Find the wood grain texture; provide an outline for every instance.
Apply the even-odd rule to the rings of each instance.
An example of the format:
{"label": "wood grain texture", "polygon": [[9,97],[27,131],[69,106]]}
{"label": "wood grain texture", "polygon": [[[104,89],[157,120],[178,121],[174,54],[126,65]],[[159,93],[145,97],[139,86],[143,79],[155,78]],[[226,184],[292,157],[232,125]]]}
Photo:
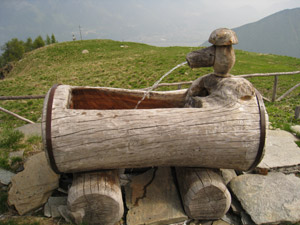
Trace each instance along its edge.
{"label": "wood grain texture", "polygon": [[185,211],[189,218],[205,220],[218,219],[224,216],[229,209],[231,202],[231,196],[221,176],[214,172],[210,169],[192,168],[176,167],[176,173],[181,196]]}
{"label": "wood grain texture", "polygon": [[108,171],[83,173],[74,174],[73,183],[68,193],[68,198],[67,205],[70,216],[76,224],[80,224],[84,223],[89,224],[112,225],[119,221],[122,217],[124,212],[122,196],[119,180],[118,171],[116,170],[112,170]]}
{"label": "wood grain texture", "polygon": [[[58,168],[62,172],[73,172],[88,171],[100,169],[129,168],[160,166],[180,166],[222,168],[230,168],[240,170],[247,170],[254,162],[258,151],[260,132],[260,117],[256,99],[250,83],[243,87],[246,81],[239,81],[245,79],[222,78],[214,76],[218,85],[212,82],[213,86],[209,89],[204,85],[208,92],[208,96],[195,96],[193,92],[184,90],[167,92],[153,92],[150,99],[164,101],[167,106],[171,102],[176,102],[179,107],[165,108],[161,107],[155,108],[135,110],[126,108],[121,110],[101,109],[71,109],[72,90],[79,88],[63,85],[58,87],[55,93],[52,111],[52,140],[54,157]],[[120,89],[97,88],[107,92],[117,92],[126,94],[128,98],[132,95],[142,97],[145,92]],[[182,103],[187,101],[186,97],[200,103],[202,108],[192,108],[196,106],[188,106],[191,108],[182,108]],[[115,99],[114,105],[121,104],[122,98]],[[89,89],[89,87],[81,87],[81,89]],[[192,85],[194,88],[198,85]]]}

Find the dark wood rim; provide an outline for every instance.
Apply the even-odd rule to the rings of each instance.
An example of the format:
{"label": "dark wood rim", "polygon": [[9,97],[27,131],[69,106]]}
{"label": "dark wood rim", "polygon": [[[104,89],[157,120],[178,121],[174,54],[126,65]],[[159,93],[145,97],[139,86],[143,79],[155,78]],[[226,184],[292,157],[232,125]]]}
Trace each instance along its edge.
{"label": "dark wood rim", "polygon": [[264,155],[264,151],[266,135],[266,123],[265,108],[264,104],[263,99],[260,93],[255,89],[256,96],[259,110],[260,118],[260,141],[258,151],[256,158],[254,162],[248,170],[249,171],[253,170],[261,161]]}
{"label": "dark wood rim", "polygon": [[56,90],[59,85],[60,84],[54,84],[50,90],[47,104],[46,117],[46,151],[47,149],[50,165],[54,172],[58,174],[60,174],[62,173],[58,170],[54,157],[52,145],[51,131],[52,121],[52,111],[54,95]]}

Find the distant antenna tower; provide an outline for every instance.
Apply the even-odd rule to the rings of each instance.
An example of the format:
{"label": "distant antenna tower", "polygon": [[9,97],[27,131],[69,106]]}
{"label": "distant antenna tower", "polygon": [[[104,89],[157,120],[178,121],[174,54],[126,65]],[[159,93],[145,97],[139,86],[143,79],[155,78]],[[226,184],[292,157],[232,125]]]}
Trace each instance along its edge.
{"label": "distant antenna tower", "polygon": [[82,37],[80,24],[79,26],[80,36],[82,42]]}

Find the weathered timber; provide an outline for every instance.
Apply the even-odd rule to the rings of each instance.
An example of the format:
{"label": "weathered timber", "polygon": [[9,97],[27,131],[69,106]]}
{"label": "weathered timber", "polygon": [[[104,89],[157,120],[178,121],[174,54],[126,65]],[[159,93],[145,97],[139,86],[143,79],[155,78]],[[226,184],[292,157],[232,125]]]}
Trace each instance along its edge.
{"label": "weathered timber", "polygon": [[0,111],[4,112],[17,118],[24,121],[29,123],[34,124],[34,122],[19,115],[8,110],[1,107],[0,106]]}
{"label": "weathered timber", "polygon": [[186,58],[188,65],[192,68],[206,67],[210,67],[213,66],[215,59],[215,54],[216,48],[215,46],[211,46],[204,49],[194,51],[187,54]]}
{"label": "weathered timber", "polygon": [[189,218],[196,219],[205,220],[218,219],[224,216],[230,207],[231,201],[231,196],[221,176],[219,175],[211,169],[176,167],[176,174],[181,196],[185,211]]}
{"label": "weathered timber", "polygon": [[228,77],[229,75],[230,77],[229,72],[232,68],[234,66],[235,60],[235,55],[233,47],[230,45],[226,45],[228,46],[216,46],[215,61],[213,66],[214,70],[214,73],[220,76]]}
{"label": "weathered timber", "polygon": [[0,100],[17,100],[32,99],[41,99],[45,98],[45,95],[30,95],[26,96],[0,96]]}
{"label": "weathered timber", "polygon": [[278,76],[274,76],[273,92],[272,95],[272,102],[274,102],[276,98],[277,91],[278,81]]}
{"label": "weathered timber", "polygon": [[74,174],[73,182],[68,194],[68,198],[67,202],[68,212],[70,216],[76,224],[80,224],[84,223],[88,224],[113,225],[121,219],[124,213],[122,195],[119,180],[118,170],[111,170],[109,171],[82,173]]}
{"label": "weathered timber", "polygon": [[[51,89],[46,99],[43,114],[43,138],[50,163],[57,172],[75,172],[101,169],[150,167],[155,166],[182,166],[220,168],[228,168],[240,170],[247,170],[257,164],[261,160],[264,141],[263,133],[265,129],[262,118],[265,114],[263,102],[259,103],[251,83],[244,79],[222,78],[212,74],[207,76],[212,81],[197,88],[197,80],[193,90],[203,86],[207,92],[207,96],[195,96],[195,92],[186,90],[162,92],[151,92],[148,97],[141,103],[138,110],[133,110],[136,104],[143,96],[146,91],[129,90],[110,88],[74,87],[63,85]],[[193,101],[201,104],[202,108],[192,108],[198,106],[191,106],[184,108],[187,96]]]}
{"label": "weathered timber", "polygon": [[294,118],[296,119],[300,119],[300,106],[296,106],[295,110],[295,114]]}
{"label": "weathered timber", "polygon": [[294,90],[299,87],[300,87],[300,83],[298,83],[298,84],[291,88],[276,100],[276,101],[280,101],[284,98]]}

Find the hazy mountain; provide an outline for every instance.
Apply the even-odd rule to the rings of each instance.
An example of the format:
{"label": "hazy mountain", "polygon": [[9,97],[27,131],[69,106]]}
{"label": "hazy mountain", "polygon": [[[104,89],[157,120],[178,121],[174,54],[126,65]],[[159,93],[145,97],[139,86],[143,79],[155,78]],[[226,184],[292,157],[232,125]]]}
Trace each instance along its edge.
{"label": "hazy mountain", "polygon": [[[247,51],[264,53],[268,53],[282,55],[291,56],[300,58],[300,8],[293,9],[287,9],[276,13],[262,19],[256,22],[247,24],[233,29],[237,33],[239,44],[235,46],[235,48]],[[207,42],[202,45],[208,46]]]}

